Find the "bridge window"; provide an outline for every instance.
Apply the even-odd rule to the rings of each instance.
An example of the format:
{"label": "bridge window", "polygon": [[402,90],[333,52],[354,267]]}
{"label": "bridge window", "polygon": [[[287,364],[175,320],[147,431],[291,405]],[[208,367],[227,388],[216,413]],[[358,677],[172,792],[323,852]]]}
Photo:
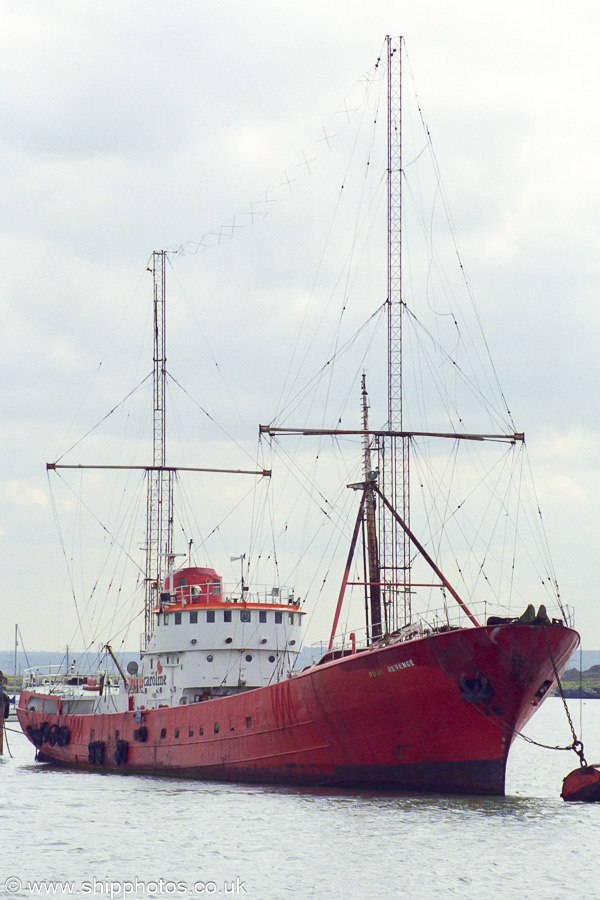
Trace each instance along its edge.
{"label": "bridge window", "polygon": [[240,613],[240,618],[241,622],[249,623],[251,620],[251,614],[250,610],[241,610]]}
{"label": "bridge window", "polygon": [[221,592],[221,584],[219,580],[215,580],[215,581],[212,586],[212,593],[215,594],[220,594]]}
{"label": "bridge window", "polygon": [[224,622],[231,622],[232,620],[232,615],[231,610],[225,610],[224,613]]}
{"label": "bridge window", "polygon": [[174,615],[174,624],[176,625],[180,625],[181,623],[181,613],[177,611]]}
{"label": "bridge window", "polygon": [[190,624],[197,624],[198,619],[198,615],[197,611],[191,611],[190,614]]}
{"label": "bridge window", "polygon": [[266,623],[267,621],[267,613],[265,610],[261,610],[260,612],[259,610],[259,623]]}
{"label": "bridge window", "polygon": [[215,611],[213,610],[207,610],[207,620],[206,618],[207,623],[214,623],[215,621]]}
{"label": "bridge window", "polygon": [[278,624],[282,624],[282,612],[280,611],[276,611],[275,614],[275,623]]}

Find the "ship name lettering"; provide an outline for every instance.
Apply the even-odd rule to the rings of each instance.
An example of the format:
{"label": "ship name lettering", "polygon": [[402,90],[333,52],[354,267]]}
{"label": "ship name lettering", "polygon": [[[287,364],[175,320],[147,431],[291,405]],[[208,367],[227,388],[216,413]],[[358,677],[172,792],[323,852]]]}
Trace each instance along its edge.
{"label": "ship name lettering", "polygon": [[144,687],[154,686],[155,685],[166,685],[167,679],[166,675],[150,675],[144,677]]}
{"label": "ship name lettering", "polygon": [[415,665],[413,660],[409,658],[409,660],[391,665],[387,667],[388,672],[392,672],[410,667]]}

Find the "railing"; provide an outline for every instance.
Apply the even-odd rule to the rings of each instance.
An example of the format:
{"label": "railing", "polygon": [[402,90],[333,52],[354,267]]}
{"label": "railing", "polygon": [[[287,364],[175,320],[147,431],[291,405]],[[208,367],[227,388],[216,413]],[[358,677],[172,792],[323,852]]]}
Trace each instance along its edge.
{"label": "railing", "polygon": [[[391,634],[382,636],[381,643],[391,640],[403,641],[450,628],[474,627],[460,607],[449,606],[425,611],[414,616],[414,620]],[[368,646],[366,627],[355,629],[346,628],[338,631],[331,649],[333,654],[363,649]],[[470,602],[469,606],[481,626],[485,625],[490,616],[494,616],[517,619],[525,610],[502,608],[487,601]],[[572,607],[563,606],[564,614],[556,609],[547,610],[548,619],[559,618],[569,627],[573,627],[574,616]],[[310,646],[313,664],[319,661],[328,651],[328,642],[316,642]]]}
{"label": "railing", "polygon": [[103,687],[105,691],[109,689],[115,689],[119,687],[120,681],[119,676],[100,673],[94,676],[90,675],[84,675],[75,671],[65,672],[60,665],[59,666],[32,667],[25,670],[22,681],[22,690],[28,690],[42,688],[49,692],[74,693],[85,690],[99,690],[100,678],[104,677]]}
{"label": "railing", "polygon": [[[248,587],[239,585],[231,586],[223,585],[217,593],[210,593],[210,585],[187,585],[176,588],[174,603],[185,605],[195,604],[200,602],[209,603],[216,600],[227,603],[256,603],[278,605],[299,605],[299,598],[295,598],[293,588],[264,586]],[[192,588],[198,588],[199,594],[190,594]]]}

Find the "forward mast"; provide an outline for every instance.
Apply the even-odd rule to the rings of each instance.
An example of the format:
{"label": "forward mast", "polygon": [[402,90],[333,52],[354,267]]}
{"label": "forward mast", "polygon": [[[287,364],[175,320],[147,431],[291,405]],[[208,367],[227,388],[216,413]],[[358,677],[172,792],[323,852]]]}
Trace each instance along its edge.
{"label": "forward mast", "polygon": [[[523,434],[484,434],[410,431],[404,428],[403,405],[403,320],[402,255],[402,38],[386,37],[387,58],[387,426],[379,431],[368,427],[368,403],[364,374],[362,381],[362,430],[293,428],[260,426],[261,433],[275,434],[296,433],[311,435],[363,435],[364,482],[348,486],[363,492],[337,604],[329,647],[332,648],[356,543],[361,526],[365,535],[365,582],[368,589],[365,605],[368,642],[372,643],[410,623],[412,616],[411,554],[421,556],[435,573],[442,587],[451,594],[473,625],[478,626],[478,622],[410,529],[410,441],[416,437],[434,437],[473,441],[496,441],[513,444],[524,439]],[[372,449],[377,451],[379,465],[374,470],[371,460]]]}
{"label": "forward mast", "polygon": [[[402,37],[386,37],[387,58],[387,370],[387,431],[392,432],[403,432],[402,245]],[[379,527],[381,550],[380,571],[387,630],[392,631],[411,620],[411,585],[410,542],[386,507],[379,506]],[[395,510],[399,511],[404,522],[410,527],[410,497],[409,436],[390,435],[382,438],[380,444],[380,473],[382,489]]]}

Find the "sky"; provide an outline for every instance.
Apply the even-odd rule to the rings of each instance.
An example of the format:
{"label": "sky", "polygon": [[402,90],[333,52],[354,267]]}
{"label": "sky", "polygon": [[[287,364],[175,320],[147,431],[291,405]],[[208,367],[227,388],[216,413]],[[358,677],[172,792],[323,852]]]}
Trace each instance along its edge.
{"label": "sky", "polygon": [[[60,456],[146,375],[151,284],[146,266],[153,250],[188,247],[233,220],[244,225],[234,237],[200,253],[171,256],[168,277],[179,299],[168,312],[179,362],[169,369],[226,429],[208,429],[205,464],[246,465],[259,420],[272,420],[284,371],[299,360],[308,297],[326,297],[323,283],[338,276],[344,228],[327,238],[337,195],[325,195],[324,181],[336,171],[320,138],[382,52],[385,34],[404,35],[410,65],[433,142],[458,240],[502,388],[518,430],[524,431],[563,601],[573,607],[586,650],[600,647],[596,561],[600,530],[600,450],[599,446],[600,121],[598,116],[600,12],[593,2],[554,3],[510,0],[499,6],[473,0],[357,3],[219,2],[25,2],[2,5],[0,137],[0,300],[5,341],[1,360],[0,542],[4,588],[0,599],[1,645],[8,649],[17,622],[28,649],[59,649],[73,639],[76,621],[44,465]],[[276,188],[307,151],[316,163],[289,196]],[[275,198],[267,218],[248,228],[248,209],[269,190]],[[242,537],[233,530],[231,555],[243,552]],[[117,447],[110,432],[102,449]],[[325,243],[333,258],[320,256]]]}

